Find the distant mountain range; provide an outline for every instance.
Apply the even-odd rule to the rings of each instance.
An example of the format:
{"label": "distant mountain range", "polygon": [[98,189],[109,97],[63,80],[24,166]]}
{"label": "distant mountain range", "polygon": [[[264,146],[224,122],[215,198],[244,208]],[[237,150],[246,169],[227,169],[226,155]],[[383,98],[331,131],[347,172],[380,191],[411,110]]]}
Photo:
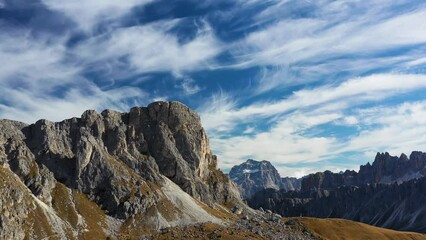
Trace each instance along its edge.
{"label": "distant mountain range", "polygon": [[[308,175],[302,178],[300,190],[293,191],[282,187],[278,188],[269,188],[266,184],[262,189],[262,181],[241,185],[241,181],[236,181],[240,189],[249,186],[256,186],[252,189],[260,189],[251,194],[247,201],[250,207],[268,209],[286,216],[306,216],[326,218],[343,218],[362,222],[377,226],[401,230],[426,232],[426,153],[416,152],[411,153],[410,158],[403,154],[399,157],[392,156],[387,153],[378,153],[373,163],[361,166],[359,172],[349,170],[341,173],[334,173],[330,171],[320,172]],[[252,180],[258,180],[258,178],[246,177]],[[263,176],[268,174],[257,174]],[[231,178],[235,181],[231,174]]]}

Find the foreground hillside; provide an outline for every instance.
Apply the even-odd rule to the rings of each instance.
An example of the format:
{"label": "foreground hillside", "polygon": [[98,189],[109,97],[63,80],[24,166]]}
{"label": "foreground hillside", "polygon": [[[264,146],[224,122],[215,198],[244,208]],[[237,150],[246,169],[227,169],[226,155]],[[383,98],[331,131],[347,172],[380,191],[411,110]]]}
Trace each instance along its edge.
{"label": "foreground hillside", "polygon": [[[269,232],[279,232],[284,239],[307,239],[330,240],[345,240],[349,239],[354,240],[426,240],[426,235],[409,232],[401,232],[372,226],[365,224],[347,220],[339,219],[298,218],[284,218],[280,220],[286,225],[282,229],[270,228]],[[233,224],[225,227],[217,224],[202,224],[181,228],[173,228],[161,233],[152,236],[153,239],[230,239],[234,240],[257,239],[268,240],[271,236],[265,235],[268,231],[258,231],[257,227],[246,229],[241,227],[245,225],[244,222],[251,222],[252,226],[257,226],[255,221],[240,220]]]}
{"label": "foreground hillside", "polygon": [[426,239],[426,235],[418,233],[406,232],[400,232],[392,230],[376,227],[361,223],[348,220],[338,219],[329,219],[307,218],[298,218],[294,220],[299,222],[305,227],[310,230],[313,235],[319,239],[327,239],[332,240],[345,239],[382,240],[417,240]]}

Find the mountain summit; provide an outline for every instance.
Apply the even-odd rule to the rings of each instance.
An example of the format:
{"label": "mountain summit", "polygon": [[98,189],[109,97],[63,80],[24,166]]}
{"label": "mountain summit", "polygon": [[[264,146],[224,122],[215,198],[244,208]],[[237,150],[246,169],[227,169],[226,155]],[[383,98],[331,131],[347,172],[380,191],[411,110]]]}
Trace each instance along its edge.
{"label": "mountain summit", "polygon": [[233,166],[229,174],[232,180],[237,184],[240,191],[244,199],[248,199],[253,196],[257,192],[266,189],[277,189],[275,190],[283,189],[287,191],[290,190],[298,190],[300,187],[300,179],[292,178],[281,178],[277,170],[270,162],[265,160],[261,161],[257,161],[252,159],[248,159],[247,161],[239,165]]}
{"label": "mountain summit", "polygon": [[230,208],[248,209],[242,202],[237,188],[224,173],[218,170],[216,156],[212,154],[206,134],[201,125],[199,116],[187,107],[177,102],[156,102],[144,107],[133,107],[128,114],[105,109],[101,114],[91,110],[84,112],[80,118],[74,118],[55,123],[45,120],[40,120],[30,125],[8,120],[0,120],[0,223],[0,238],[15,238],[19,239],[30,236],[40,239],[51,235],[69,239],[86,237],[94,239],[109,236],[142,234],[148,230],[202,222],[222,223]]}

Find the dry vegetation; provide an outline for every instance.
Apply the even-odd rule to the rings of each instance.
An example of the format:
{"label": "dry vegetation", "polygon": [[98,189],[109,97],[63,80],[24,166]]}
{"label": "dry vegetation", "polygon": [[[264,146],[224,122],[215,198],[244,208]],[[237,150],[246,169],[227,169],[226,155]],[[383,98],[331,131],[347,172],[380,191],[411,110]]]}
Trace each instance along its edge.
{"label": "dry vegetation", "polygon": [[380,240],[426,240],[426,235],[417,233],[396,231],[382,228],[380,228],[361,223],[347,220],[339,219],[329,219],[307,218],[294,218],[294,220],[299,222],[313,233],[318,239],[331,240],[345,239]]}
{"label": "dry vegetation", "polygon": [[163,240],[184,239],[188,240],[203,239],[226,239],[239,240],[254,239],[252,240],[261,239],[266,239],[258,235],[247,230],[242,231],[227,227],[215,224],[209,223],[204,224],[200,224],[184,227],[177,227],[164,230],[161,232],[151,237],[154,239]]}
{"label": "dry vegetation", "polygon": [[106,235],[103,229],[108,229],[108,226],[106,216],[103,210],[95,203],[89,200],[85,194],[79,192],[74,190],[73,192],[73,196],[75,200],[77,211],[84,219],[86,226],[86,230],[80,237],[80,239],[106,239]]}

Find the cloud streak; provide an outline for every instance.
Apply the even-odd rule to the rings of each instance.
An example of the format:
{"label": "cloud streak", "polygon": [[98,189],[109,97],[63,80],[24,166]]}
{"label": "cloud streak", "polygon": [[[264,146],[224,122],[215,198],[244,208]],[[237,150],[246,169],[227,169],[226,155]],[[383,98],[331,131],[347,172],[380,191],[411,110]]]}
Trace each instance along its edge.
{"label": "cloud streak", "polygon": [[[228,168],[235,164],[248,158],[267,159],[276,164],[294,164],[319,162],[337,158],[345,153],[358,152],[364,153],[372,151],[396,151],[401,150],[410,151],[421,146],[426,143],[425,139],[415,136],[416,129],[422,133],[425,124],[423,120],[424,110],[424,103],[408,103],[396,108],[378,108],[364,107],[354,113],[350,111],[363,106],[382,102],[405,93],[426,88],[426,75],[379,74],[361,78],[350,79],[338,85],[331,85],[297,91],[284,100],[273,102],[262,102],[239,108],[228,99],[213,101],[216,105],[202,113],[203,122],[210,134],[213,147],[221,158],[226,160],[222,166]],[[343,139],[330,135],[321,136],[321,132],[317,133],[311,129],[326,125],[352,127],[352,137]],[[258,124],[260,119],[268,120],[273,117],[270,128],[253,129],[250,133],[238,133],[234,136],[228,132],[235,131],[236,126],[243,124]],[[399,132],[403,132],[402,138],[396,137]],[[288,173],[288,169],[281,167],[282,172]],[[375,126],[372,131],[371,125]]]}
{"label": "cloud streak", "polygon": [[402,93],[424,88],[426,88],[426,75],[406,74],[380,74],[363,77],[350,79],[338,85],[327,85],[312,89],[305,89],[297,91],[288,97],[282,100],[269,102],[259,102],[239,108],[230,108],[234,105],[223,103],[226,100],[215,100],[219,106],[210,105],[212,107],[204,106],[207,108],[203,112],[207,129],[231,129],[225,125],[234,125],[241,122],[245,122],[251,119],[265,118],[281,114],[300,109],[308,109],[326,104],[335,110],[340,110],[358,105],[366,102],[382,100]]}
{"label": "cloud streak", "polygon": [[215,37],[208,25],[198,29],[196,36],[190,41],[183,43],[179,42],[177,36],[167,32],[172,28],[180,21],[165,21],[147,25],[118,29],[111,33],[107,33],[88,40],[80,44],[74,49],[77,56],[89,65],[100,64],[108,64],[117,69],[123,69],[126,71],[119,71],[116,77],[122,77],[131,74],[138,74],[150,72],[159,72],[168,71],[180,74],[186,71],[191,71],[199,69],[208,68],[210,62],[221,50],[221,43]]}
{"label": "cloud streak", "polygon": [[61,12],[77,23],[79,27],[83,30],[88,31],[101,22],[105,21],[109,21],[116,20],[127,13],[133,8],[137,6],[141,6],[146,4],[152,2],[152,0],[126,0],[122,1],[106,0],[76,0],[72,1],[62,0],[41,0],[49,9]]}

